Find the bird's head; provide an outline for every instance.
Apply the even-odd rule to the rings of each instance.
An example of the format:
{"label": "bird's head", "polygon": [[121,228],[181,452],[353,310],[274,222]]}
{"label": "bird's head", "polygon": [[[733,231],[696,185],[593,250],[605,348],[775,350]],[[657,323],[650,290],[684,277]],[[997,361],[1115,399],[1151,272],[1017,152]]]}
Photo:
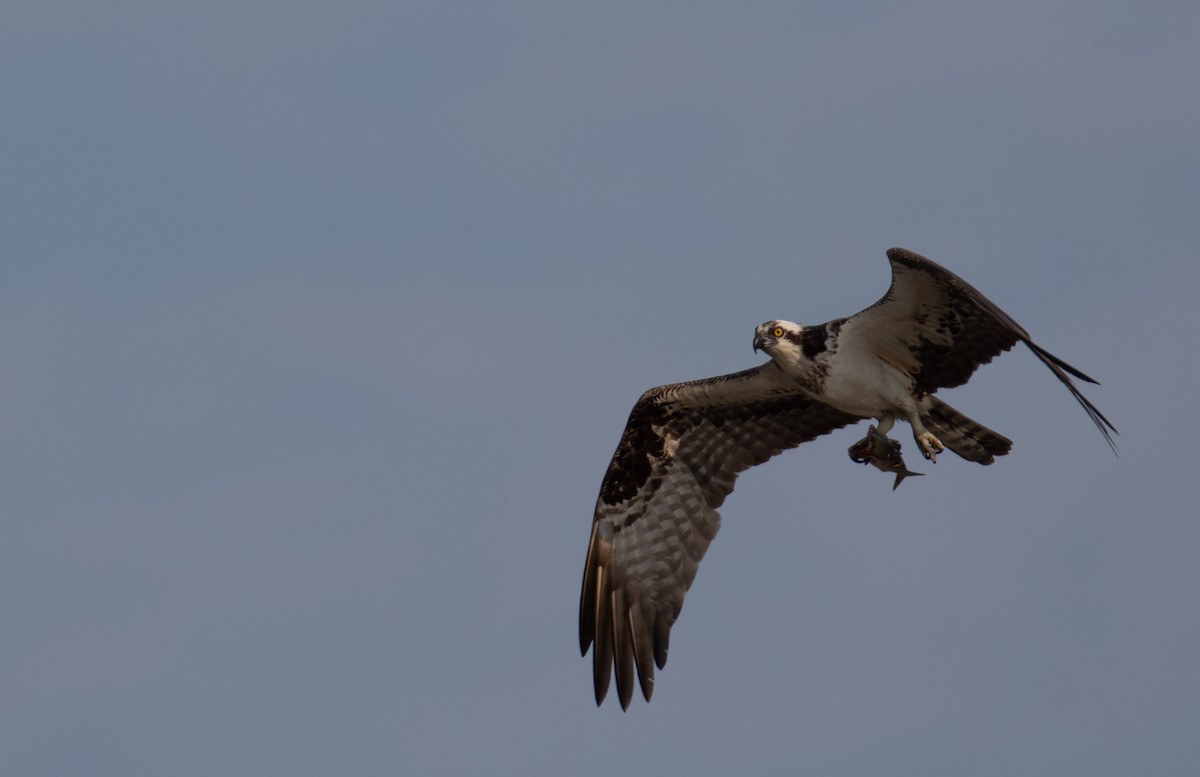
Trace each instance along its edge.
{"label": "bird's head", "polygon": [[795,360],[801,351],[802,335],[804,328],[801,324],[783,320],[772,320],[762,323],[756,327],[753,345],[755,351],[763,350],[774,359],[780,356],[790,356]]}

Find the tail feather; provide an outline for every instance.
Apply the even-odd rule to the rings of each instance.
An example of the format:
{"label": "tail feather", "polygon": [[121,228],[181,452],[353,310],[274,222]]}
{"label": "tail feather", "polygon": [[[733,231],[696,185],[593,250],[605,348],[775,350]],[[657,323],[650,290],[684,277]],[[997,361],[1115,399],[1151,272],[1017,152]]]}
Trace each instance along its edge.
{"label": "tail feather", "polygon": [[939,399],[935,397],[929,397],[932,401],[930,408],[922,417],[922,423],[948,448],[964,459],[986,465],[993,463],[995,456],[1008,454],[1011,449],[1012,441],[972,420]]}

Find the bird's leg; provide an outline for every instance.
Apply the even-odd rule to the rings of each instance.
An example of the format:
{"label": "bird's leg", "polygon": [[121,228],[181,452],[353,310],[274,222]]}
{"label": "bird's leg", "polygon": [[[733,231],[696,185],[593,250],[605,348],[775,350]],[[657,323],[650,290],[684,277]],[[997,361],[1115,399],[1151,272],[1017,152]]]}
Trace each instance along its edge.
{"label": "bird's leg", "polygon": [[877,427],[872,427],[872,433],[875,437],[875,446],[876,454],[882,458],[888,458],[899,455],[902,446],[900,442],[887,436],[887,432],[893,428],[896,420],[895,413],[886,413],[879,417],[879,423]]}
{"label": "bird's leg", "polygon": [[944,446],[932,433],[925,431],[916,439],[921,448],[926,458],[936,464],[936,454],[944,451]]}
{"label": "bird's leg", "polygon": [[[899,413],[910,425],[915,440],[924,457],[930,461],[936,464],[936,456],[944,450],[942,442],[925,427],[921,417],[921,410],[922,402],[914,402],[910,401],[909,406],[903,408]],[[881,418],[881,428],[890,428],[890,423],[885,427]],[[927,408],[929,401],[927,397],[923,401]],[[895,421],[895,415],[891,415],[891,421]]]}
{"label": "bird's leg", "polygon": [[944,446],[938,438],[922,426],[918,429],[914,427],[914,437],[924,456],[933,463],[936,463],[936,455],[944,450]]}
{"label": "bird's leg", "polygon": [[894,414],[890,413],[886,413],[879,418],[879,423],[877,427],[877,432],[881,435],[885,437],[894,425],[896,419]]}

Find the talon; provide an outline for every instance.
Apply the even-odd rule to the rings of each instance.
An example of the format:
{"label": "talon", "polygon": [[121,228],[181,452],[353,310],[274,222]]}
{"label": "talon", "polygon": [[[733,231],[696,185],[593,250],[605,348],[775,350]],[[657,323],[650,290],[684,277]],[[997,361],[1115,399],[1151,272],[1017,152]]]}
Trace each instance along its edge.
{"label": "talon", "polygon": [[920,434],[917,439],[925,458],[936,464],[936,454],[942,452],[944,448],[943,444],[931,433],[927,431]]}

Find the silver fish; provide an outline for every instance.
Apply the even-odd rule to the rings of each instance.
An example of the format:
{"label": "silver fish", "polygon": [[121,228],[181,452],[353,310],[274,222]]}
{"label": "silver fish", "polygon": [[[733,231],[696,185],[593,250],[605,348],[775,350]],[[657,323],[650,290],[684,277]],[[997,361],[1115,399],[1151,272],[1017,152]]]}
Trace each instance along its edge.
{"label": "silver fish", "polygon": [[870,425],[866,436],[848,449],[849,456],[855,463],[871,464],[882,471],[896,474],[893,490],[908,476],[921,476],[925,473],[919,473],[908,470],[900,453],[901,445],[898,441],[889,438],[879,432],[875,426]]}

